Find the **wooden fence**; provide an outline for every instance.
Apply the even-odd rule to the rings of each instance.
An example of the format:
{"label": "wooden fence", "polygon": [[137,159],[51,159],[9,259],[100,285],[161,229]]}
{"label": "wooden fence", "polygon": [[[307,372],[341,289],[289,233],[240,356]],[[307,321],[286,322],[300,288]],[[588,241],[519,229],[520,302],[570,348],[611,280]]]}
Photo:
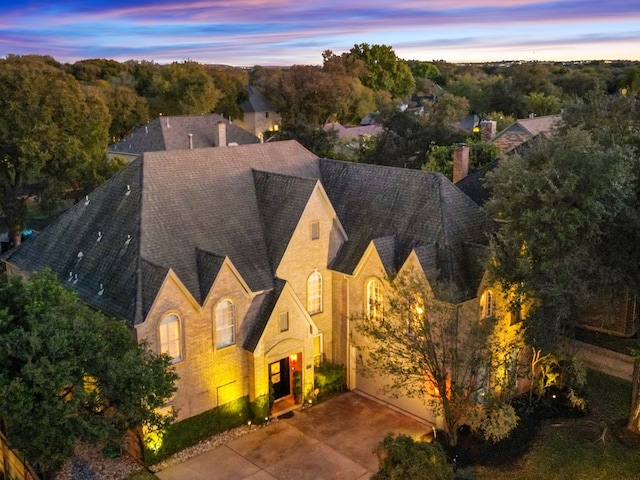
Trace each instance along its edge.
{"label": "wooden fence", "polygon": [[6,437],[0,432],[0,479],[9,480],[39,480],[37,476],[23,458],[15,452],[9,448]]}

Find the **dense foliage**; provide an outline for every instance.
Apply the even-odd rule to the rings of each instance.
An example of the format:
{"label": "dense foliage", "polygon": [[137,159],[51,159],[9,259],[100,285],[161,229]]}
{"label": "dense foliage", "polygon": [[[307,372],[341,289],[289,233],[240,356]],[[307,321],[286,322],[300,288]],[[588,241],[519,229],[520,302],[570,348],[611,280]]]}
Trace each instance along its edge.
{"label": "dense foliage", "polygon": [[35,274],[31,282],[26,282],[17,277],[0,285],[0,410],[4,429],[11,445],[26,455],[32,465],[44,474],[49,474],[70,456],[77,442],[103,443],[120,446],[125,433],[142,427],[152,430],[164,428],[173,418],[172,412],[162,414],[159,410],[175,391],[174,383],[177,378],[168,355],[155,355],[143,344],[137,343],[131,330],[124,322],[108,318],[79,302],[74,294],[60,285],[51,273]]}

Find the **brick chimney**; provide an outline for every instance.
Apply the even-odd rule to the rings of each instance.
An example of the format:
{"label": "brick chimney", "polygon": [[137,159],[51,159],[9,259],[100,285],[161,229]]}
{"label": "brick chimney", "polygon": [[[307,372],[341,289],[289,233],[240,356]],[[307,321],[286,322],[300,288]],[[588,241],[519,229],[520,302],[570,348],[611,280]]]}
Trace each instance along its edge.
{"label": "brick chimney", "polygon": [[496,135],[497,131],[497,122],[490,120],[482,120],[480,124],[480,140],[483,142],[487,142]]}
{"label": "brick chimney", "polygon": [[459,144],[455,146],[453,156],[453,183],[455,183],[466,177],[468,175],[469,165],[469,147],[464,144]]}
{"label": "brick chimney", "polygon": [[219,121],[216,126],[214,133],[215,146],[219,147],[223,147],[227,146],[226,123],[222,121]]}

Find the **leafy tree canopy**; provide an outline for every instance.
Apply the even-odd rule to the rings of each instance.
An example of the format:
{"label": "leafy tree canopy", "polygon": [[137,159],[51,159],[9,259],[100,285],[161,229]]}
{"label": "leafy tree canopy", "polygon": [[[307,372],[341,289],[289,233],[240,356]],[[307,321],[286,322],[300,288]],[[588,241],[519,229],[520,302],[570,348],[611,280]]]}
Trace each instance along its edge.
{"label": "leafy tree canopy", "polygon": [[387,90],[394,98],[401,98],[412,93],[414,89],[415,83],[412,73],[407,63],[397,57],[392,47],[385,45],[371,45],[364,43],[353,46],[349,53],[356,59],[363,61],[365,68],[360,79],[364,85],[374,90]]}
{"label": "leafy tree canopy", "polygon": [[50,272],[37,274],[28,283],[16,277],[0,285],[0,410],[6,434],[12,446],[25,454],[30,463],[44,474],[49,474],[70,456],[75,442],[109,442],[119,445],[128,430],[144,426],[151,429],[164,427],[173,415],[163,415],[157,411],[175,391],[174,383],[177,379],[168,356],[154,354],[144,345],[136,343],[133,333],[124,322],[108,318],[79,302],[74,294],[60,285]]}
{"label": "leafy tree canopy", "polygon": [[14,243],[19,243],[20,233],[24,227],[27,211],[26,200],[35,194],[54,203],[62,198],[65,190],[78,181],[84,171],[92,168],[92,163],[104,157],[110,119],[107,109],[101,99],[85,93],[75,78],[49,63],[46,58],[34,56],[10,56],[0,62],[0,208],[6,216]]}

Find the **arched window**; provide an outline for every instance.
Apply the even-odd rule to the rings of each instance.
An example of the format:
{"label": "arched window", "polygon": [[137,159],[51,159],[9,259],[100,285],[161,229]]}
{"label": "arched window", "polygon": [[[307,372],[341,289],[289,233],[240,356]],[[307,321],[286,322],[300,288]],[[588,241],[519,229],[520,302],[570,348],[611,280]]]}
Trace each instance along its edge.
{"label": "arched window", "polygon": [[221,348],[235,344],[236,319],[235,306],[231,301],[227,299],[220,302],[216,307],[215,313],[216,331],[216,342],[217,348]]}
{"label": "arched window", "polygon": [[173,358],[174,363],[175,362],[182,360],[182,349],[181,326],[179,317],[174,314],[169,314],[163,318],[159,326],[160,349],[161,353],[166,353]]}
{"label": "arched window", "polygon": [[367,282],[366,288],[367,302],[367,314],[369,318],[379,319],[382,318],[383,312],[383,291],[381,282],[376,279],[372,279]]}
{"label": "arched window", "polygon": [[490,290],[486,290],[482,295],[480,301],[480,306],[481,318],[493,317],[495,313],[495,308],[493,292]]}
{"label": "arched window", "polygon": [[322,275],[316,270],[307,278],[307,309],[309,314],[314,314],[322,312],[323,295],[322,284]]}

